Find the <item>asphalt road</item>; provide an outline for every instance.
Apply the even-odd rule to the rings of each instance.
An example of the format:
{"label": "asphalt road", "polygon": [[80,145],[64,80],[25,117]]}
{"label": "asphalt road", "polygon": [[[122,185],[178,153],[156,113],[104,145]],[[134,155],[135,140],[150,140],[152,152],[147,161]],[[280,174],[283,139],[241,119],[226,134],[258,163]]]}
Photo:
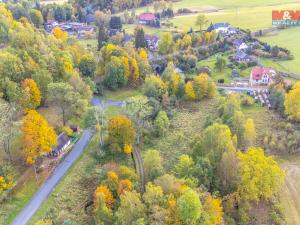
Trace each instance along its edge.
{"label": "asphalt road", "polygon": [[48,196],[53,190],[68,170],[79,157],[81,155],[85,148],[89,143],[93,135],[93,133],[89,130],[85,130],[82,135],[80,139],[75,145],[70,153],[65,157],[54,171],[53,173],[47,180],[40,188],[31,200],[26,206],[19,214],[11,224],[12,225],[26,225],[26,224],[40,207],[42,203],[46,200]]}

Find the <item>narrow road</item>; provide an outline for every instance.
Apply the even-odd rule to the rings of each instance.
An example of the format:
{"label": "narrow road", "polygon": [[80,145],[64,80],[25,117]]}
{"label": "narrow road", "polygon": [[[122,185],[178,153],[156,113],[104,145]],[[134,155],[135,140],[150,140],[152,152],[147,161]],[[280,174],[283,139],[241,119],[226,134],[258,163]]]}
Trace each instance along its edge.
{"label": "narrow road", "polygon": [[70,153],[65,157],[54,171],[53,173],[47,180],[40,188],[36,193],[31,200],[26,206],[19,214],[12,223],[11,225],[26,225],[26,224],[40,207],[42,203],[46,200],[48,196],[53,190],[68,170],[79,157],[82,153],[87,145],[88,145],[90,141],[94,134],[89,130],[85,130],[82,135],[80,139],[75,145]]}
{"label": "narrow road", "polygon": [[[82,135],[80,139],[75,145],[70,153],[62,160],[53,173],[40,188],[35,194],[31,200],[26,206],[18,215],[15,219],[10,225],[26,225],[31,218],[40,207],[60,181],[69,169],[81,155],[93,136],[93,132],[89,130],[85,130]],[[124,101],[116,101],[93,96],[92,101],[92,105],[101,107],[104,109],[111,106],[121,107]]]}

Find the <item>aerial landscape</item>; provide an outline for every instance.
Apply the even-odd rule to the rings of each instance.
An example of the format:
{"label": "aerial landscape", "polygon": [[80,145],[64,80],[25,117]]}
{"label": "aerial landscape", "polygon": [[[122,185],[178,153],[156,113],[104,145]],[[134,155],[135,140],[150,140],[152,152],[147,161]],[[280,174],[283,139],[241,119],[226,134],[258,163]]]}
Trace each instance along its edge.
{"label": "aerial landscape", "polygon": [[300,225],[300,0],[115,0],[0,0],[0,225]]}

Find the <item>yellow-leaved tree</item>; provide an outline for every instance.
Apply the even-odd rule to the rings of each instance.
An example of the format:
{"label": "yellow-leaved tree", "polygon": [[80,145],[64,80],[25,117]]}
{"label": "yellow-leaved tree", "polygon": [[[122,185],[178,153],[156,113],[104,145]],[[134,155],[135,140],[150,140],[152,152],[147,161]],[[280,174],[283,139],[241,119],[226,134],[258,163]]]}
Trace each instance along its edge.
{"label": "yellow-leaved tree", "polygon": [[136,59],[132,59],[131,62],[132,67],[131,76],[129,80],[130,85],[133,87],[134,87],[138,86],[139,82],[139,69]]}
{"label": "yellow-leaved tree", "polygon": [[187,98],[191,100],[195,100],[196,99],[196,95],[193,87],[193,83],[190,81],[188,81],[185,87],[185,94]]}
{"label": "yellow-leaved tree", "polygon": [[37,159],[44,154],[51,152],[52,148],[57,145],[57,137],[52,127],[49,126],[47,121],[37,112],[34,110],[29,110],[23,120],[22,131],[22,143],[23,147],[22,151],[25,157],[25,160],[28,165],[33,165],[35,172],[36,172],[35,164]]}
{"label": "yellow-leaved tree", "polygon": [[41,100],[41,94],[39,89],[36,83],[33,79],[25,79],[22,83],[21,85],[22,89],[22,95],[20,101],[22,106],[25,111],[30,110],[37,108],[40,104]]}
{"label": "yellow-leaved tree", "polygon": [[132,121],[125,116],[116,116],[114,117],[108,121],[108,143],[112,149],[112,150],[119,151],[124,151],[128,154],[129,153],[128,145],[132,146],[133,145],[135,141],[135,137],[136,133]]}
{"label": "yellow-leaved tree", "polygon": [[141,48],[143,49],[140,49],[139,56],[140,59],[146,62],[148,62],[148,55],[145,49]]}
{"label": "yellow-leaved tree", "polygon": [[62,40],[66,40],[68,36],[68,33],[64,31],[57,27],[53,29],[52,32],[52,33],[56,39]]}
{"label": "yellow-leaved tree", "polygon": [[272,156],[265,156],[263,149],[251,147],[246,153],[238,152],[239,166],[240,181],[238,185],[238,192],[241,198],[250,201],[259,201],[263,199],[268,200],[272,197],[278,192],[283,184],[284,180],[284,173]]}
{"label": "yellow-leaved tree", "polygon": [[245,145],[248,146],[253,146],[253,145],[255,142],[256,138],[256,134],[255,125],[253,121],[254,120],[249,118],[245,121],[244,128],[244,137]]}
{"label": "yellow-leaved tree", "polygon": [[285,113],[288,117],[289,119],[297,121],[300,121],[300,81],[298,82],[297,82],[293,85],[292,90],[289,91],[285,96],[285,100],[284,104],[285,108]]}

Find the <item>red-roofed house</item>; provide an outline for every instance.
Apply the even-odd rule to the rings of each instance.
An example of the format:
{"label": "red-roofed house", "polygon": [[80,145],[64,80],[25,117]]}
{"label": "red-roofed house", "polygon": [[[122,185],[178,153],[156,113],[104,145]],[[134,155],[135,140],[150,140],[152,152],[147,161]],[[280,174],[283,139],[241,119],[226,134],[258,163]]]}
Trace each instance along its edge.
{"label": "red-roofed house", "polygon": [[151,25],[151,26],[155,25],[156,21],[156,16],[152,13],[143,13],[139,15],[139,22],[140,24]]}
{"label": "red-roofed house", "polygon": [[256,85],[265,85],[269,84],[272,77],[275,76],[276,72],[273,70],[269,68],[261,67],[256,67],[251,70],[250,79],[249,81],[251,86]]}

